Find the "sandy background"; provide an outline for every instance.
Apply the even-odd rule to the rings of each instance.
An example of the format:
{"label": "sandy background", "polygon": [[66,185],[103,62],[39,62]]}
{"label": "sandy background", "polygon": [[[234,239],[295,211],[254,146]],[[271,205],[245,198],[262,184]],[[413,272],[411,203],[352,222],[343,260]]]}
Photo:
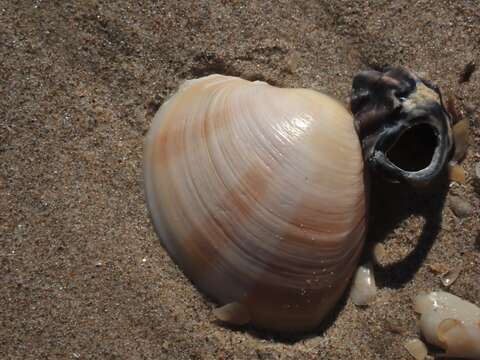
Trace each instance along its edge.
{"label": "sandy background", "polygon": [[[401,344],[416,331],[411,299],[418,291],[441,288],[440,278],[427,264],[441,263],[452,268],[463,262],[463,271],[450,290],[468,300],[480,302],[480,199],[476,193],[473,166],[480,158],[480,73],[474,73],[470,82],[460,86],[457,77],[469,60],[480,61],[480,4],[477,0],[387,1],[164,1],[28,1],[0,0],[0,359],[409,359]],[[286,339],[248,329],[228,329],[214,322],[210,311],[214,306],[196,291],[162,249],[149,219],[143,195],[142,163],[143,139],[155,111],[181,80],[215,72],[265,80],[277,85],[311,87],[347,100],[353,74],[360,70],[389,64],[406,64],[455,95],[472,127],[470,151],[464,165],[468,173],[467,184],[448,187],[443,184],[428,194],[417,195],[397,186],[375,186],[369,241],[384,241],[387,251],[384,269],[376,269],[380,288],[375,304],[361,310],[345,300],[320,330],[308,336]],[[466,219],[456,218],[446,204],[454,192],[473,204],[474,213]],[[405,330],[403,335],[388,331],[394,326]]]}

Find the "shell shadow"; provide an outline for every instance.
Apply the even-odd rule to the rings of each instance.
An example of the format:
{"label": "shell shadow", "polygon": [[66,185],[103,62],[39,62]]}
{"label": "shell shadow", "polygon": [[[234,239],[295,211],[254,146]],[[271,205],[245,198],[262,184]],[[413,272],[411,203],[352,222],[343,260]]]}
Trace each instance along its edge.
{"label": "shell shadow", "polygon": [[449,186],[446,174],[426,189],[417,190],[403,184],[394,184],[378,179],[372,179],[372,187],[369,222],[369,230],[362,258],[363,262],[370,258],[373,246],[377,243],[384,243],[388,235],[392,233],[405,219],[412,215],[420,215],[424,220],[424,224],[417,239],[415,248],[407,255],[400,260],[386,265],[374,264],[375,276],[380,287],[400,288],[413,279],[417,271],[419,270],[433,245],[441,229],[442,215]]}

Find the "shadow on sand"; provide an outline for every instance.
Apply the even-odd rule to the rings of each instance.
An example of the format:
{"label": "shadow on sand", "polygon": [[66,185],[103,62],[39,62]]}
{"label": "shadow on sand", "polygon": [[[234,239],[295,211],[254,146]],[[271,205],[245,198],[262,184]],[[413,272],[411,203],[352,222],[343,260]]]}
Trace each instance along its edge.
{"label": "shadow on sand", "polygon": [[416,247],[404,258],[396,262],[383,266],[374,265],[376,281],[380,287],[401,288],[412,279],[423,263],[435,241],[441,228],[442,214],[448,189],[447,175],[445,175],[427,189],[421,190],[416,190],[401,184],[394,184],[376,180],[372,185],[372,191],[370,215],[370,225],[363,257],[363,261],[370,258],[373,246],[377,243],[381,243],[407,218],[413,214],[424,218],[424,225],[418,238]]}

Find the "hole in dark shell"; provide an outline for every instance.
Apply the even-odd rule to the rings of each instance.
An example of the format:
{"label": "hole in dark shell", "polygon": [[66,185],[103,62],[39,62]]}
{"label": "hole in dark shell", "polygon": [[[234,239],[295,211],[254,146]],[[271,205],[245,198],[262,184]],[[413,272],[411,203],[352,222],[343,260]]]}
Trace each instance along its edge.
{"label": "hole in dark shell", "polygon": [[387,156],[389,160],[402,170],[412,172],[421,170],[425,168],[431,163],[435,149],[437,145],[437,141],[434,130],[429,124],[419,124],[405,131],[400,137],[392,148],[387,151]]}

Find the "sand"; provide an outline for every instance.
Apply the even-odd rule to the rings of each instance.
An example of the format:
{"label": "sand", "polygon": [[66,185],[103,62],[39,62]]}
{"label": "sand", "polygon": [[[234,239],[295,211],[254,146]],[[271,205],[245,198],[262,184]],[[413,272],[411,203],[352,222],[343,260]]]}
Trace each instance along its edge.
{"label": "sand", "polygon": [[[452,268],[462,263],[463,270],[450,291],[468,300],[480,303],[480,200],[473,177],[475,163],[480,160],[480,74],[476,71],[468,83],[458,84],[459,73],[470,60],[480,61],[480,3],[471,0],[455,1],[194,1],[24,1],[2,0],[0,8],[0,359],[410,359],[402,344],[417,331],[411,298],[418,292],[441,288],[440,276],[430,269],[436,263]],[[227,328],[215,322],[210,310],[216,305],[201,296],[166,254],[154,231],[144,202],[142,169],[143,140],[155,111],[182,80],[215,72],[264,80],[277,85],[311,87],[347,101],[353,75],[360,70],[387,65],[407,65],[455,96],[458,105],[471,125],[471,146],[464,164],[467,174],[467,183],[439,186],[426,194],[416,194],[398,185],[374,185],[369,244],[381,240],[386,246],[385,264],[376,270],[380,290],[372,306],[360,309],[345,299],[321,328],[305,337],[285,338],[247,328]],[[445,205],[454,193],[473,205],[473,214],[461,220]]]}

